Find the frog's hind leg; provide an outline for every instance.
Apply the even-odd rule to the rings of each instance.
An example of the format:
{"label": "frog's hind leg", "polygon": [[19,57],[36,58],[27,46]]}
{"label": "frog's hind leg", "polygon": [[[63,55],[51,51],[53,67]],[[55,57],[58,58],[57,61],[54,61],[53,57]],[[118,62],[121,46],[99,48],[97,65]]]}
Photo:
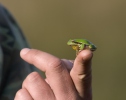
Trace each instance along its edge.
{"label": "frog's hind leg", "polygon": [[90,45],[88,46],[91,51],[95,51],[96,50],[94,46],[92,45]]}

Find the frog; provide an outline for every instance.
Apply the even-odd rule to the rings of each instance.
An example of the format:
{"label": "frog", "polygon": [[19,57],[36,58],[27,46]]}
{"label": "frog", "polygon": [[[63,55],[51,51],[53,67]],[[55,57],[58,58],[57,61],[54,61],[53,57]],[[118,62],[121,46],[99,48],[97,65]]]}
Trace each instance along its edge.
{"label": "frog", "polygon": [[96,50],[97,48],[93,43],[86,39],[70,39],[67,43],[67,45],[72,46],[73,49],[76,50],[76,55],[80,54],[78,53],[85,49],[88,49],[92,51],[92,52]]}

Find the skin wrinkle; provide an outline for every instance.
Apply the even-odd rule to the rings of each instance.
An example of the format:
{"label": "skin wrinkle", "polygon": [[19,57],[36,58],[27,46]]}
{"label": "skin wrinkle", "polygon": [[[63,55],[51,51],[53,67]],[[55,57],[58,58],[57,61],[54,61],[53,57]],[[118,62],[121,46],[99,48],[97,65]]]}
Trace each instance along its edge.
{"label": "skin wrinkle", "polygon": [[87,66],[89,67],[84,67],[81,73],[77,74],[80,75],[84,75],[86,78],[87,74],[91,73],[91,69],[92,71],[91,66],[91,61],[89,60],[86,61],[84,61],[81,66]]}
{"label": "skin wrinkle", "polygon": [[[63,70],[64,70],[64,72],[66,72],[66,69],[63,67],[64,65],[63,66],[61,60],[59,60],[59,59],[55,60],[55,62],[53,61],[50,65],[48,65],[48,69],[47,69],[49,72],[57,73],[58,71],[60,77],[62,77],[60,80],[63,78],[63,76],[60,76]],[[46,71],[46,75],[48,75]],[[49,67],[52,66],[52,67]],[[58,64],[56,65],[56,64]],[[61,69],[59,70],[59,69]],[[55,77],[54,75],[53,75]],[[48,76],[47,77],[48,78]],[[62,67],[61,66],[62,66]],[[55,68],[54,67],[55,67]],[[65,70],[64,69],[65,69]],[[50,73],[51,74],[51,73]],[[66,75],[66,74],[65,75]],[[50,83],[49,84],[50,84]],[[67,86],[67,85],[66,86]]]}
{"label": "skin wrinkle", "polygon": [[[69,66],[67,67],[66,67],[68,71],[69,72],[70,72],[73,66],[74,60],[70,60],[62,59],[62,60],[66,66]],[[70,99],[67,98],[67,100],[80,100],[82,99],[78,96],[74,97],[72,97],[72,93],[70,97],[69,96]],[[76,89],[76,94],[80,95],[79,94]],[[71,78],[72,82],[74,81],[72,80]],[[70,66],[71,66],[71,67],[70,68]],[[75,86],[74,87],[75,89]]]}
{"label": "skin wrinkle", "polygon": [[[89,100],[91,99],[86,99],[90,97],[88,96],[91,96],[91,92],[90,94],[89,89],[91,89],[91,84],[89,84],[91,81],[91,76],[92,78],[91,71],[91,66],[90,62],[91,64],[91,59],[93,55],[92,56],[92,52],[88,53],[88,54],[84,52],[85,53],[81,52],[80,52],[75,60],[73,69],[72,70],[70,74],[73,78],[74,82],[78,82],[76,84],[76,88],[79,92],[79,95],[83,98],[85,98],[84,100]],[[79,69],[74,65],[79,64],[78,68],[79,67],[82,67],[82,68]],[[81,66],[85,66],[83,67]],[[80,88],[81,87],[83,88]],[[82,94],[83,93],[85,94]]]}
{"label": "skin wrinkle", "polygon": [[[51,74],[55,73],[59,74],[59,80],[63,78],[61,77],[63,77],[61,73],[62,73],[67,70],[63,67],[61,66],[63,66],[63,62],[60,60],[56,60],[56,61],[48,65],[49,66],[51,66],[47,68],[49,69],[45,72],[47,80],[50,75],[51,77],[50,73]],[[55,64],[56,66],[54,68],[54,66]],[[55,77],[54,74],[53,76]],[[50,85],[49,81],[48,82]],[[58,62],[58,63],[57,64],[57,62]],[[51,73],[51,72],[52,72],[53,73]],[[56,76],[57,76],[57,75],[56,74]],[[54,65],[53,65],[53,64],[54,64]]]}
{"label": "skin wrinkle", "polygon": [[[73,93],[71,93],[71,91],[74,91],[69,88],[70,86],[67,85],[68,82],[70,81],[68,81],[68,77],[66,76],[66,71],[68,72],[68,70],[67,71],[65,67],[64,68],[62,68],[62,71],[60,67],[60,71],[58,70],[58,73],[59,73],[59,78],[57,79],[57,81],[63,79],[65,82],[64,84],[60,84],[60,86],[65,88],[60,88],[64,90],[60,90],[60,91],[65,91],[64,96],[63,96],[63,94],[62,95],[63,97],[67,97],[66,99],[68,100],[71,100],[73,97],[72,97],[73,96]],[[62,64],[63,67],[66,64],[62,61],[60,60],[61,63],[59,65],[61,65]],[[59,100],[59,98],[58,97],[56,97],[57,98],[57,100]],[[64,86],[67,86],[66,88]],[[66,96],[66,94],[69,96]],[[48,75],[47,73],[46,75]],[[47,77],[48,78],[48,76]],[[74,88],[76,88],[74,87]],[[68,97],[70,97],[68,98]],[[52,65],[53,66],[53,65]],[[58,67],[59,67],[59,66]],[[60,66],[61,67],[61,66]],[[56,67],[57,68],[57,67]],[[62,74],[61,73],[62,73]],[[65,76],[64,75],[65,75]],[[55,77],[55,76],[54,76]],[[49,83],[50,84],[50,83]],[[66,85],[65,84],[66,84]],[[72,88],[73,89],[73,88]],[[69,99],[70,98],[70,99]]]}
{"label": "skin wrinkle", "polygon": [[[71,100],[78,100],[80,98],[77,97],[79,96],[75,95],[74,96],[77,96],[75,97],[72,96],[74,95],[72,93],[74,92],[70,92],[75,90],[69,90],[68,92],[69,96],[70,97],[66,99]],[[68,81],[66,80],[68,80],[65,76],[65,80],[66,84]],[[72,80],[70,76],[70,78],[73,85],[74,84]],[[74,86],[74,88],[71,89],[75,89],[75,87],[76,86],[72,85]],[[62,64],[67,65],[65,63]],[[76,92],[75,94],[77,93],[77,89]],[[77,99],[75,98],[79,98],[78,99]],[[63,75],[65,75],[64,73]],[[66,88],[69,86],[65,85],[68,86]]]}
{"label": "skin wrinkle", "polygon": [[[49,70],[55,71],[55,70],[59,72],[59,68],[60,69],[61,73],[64,68],[61,67],[63,63],[60,59],[56,58],[58,59],[53,60],[53,62],[48,63],[47,67],[48,65],[48,69],[46,70],[50,69]],[[61,68],[62,68],[62,69],[61,70]]]}
{"label": "skin wrinkle", "polygon": [[[83,66],[89,66],[87,67],[89,68],[85,67],[85,68],[83,72],[79,74],[78,75],[79,79],[83,79],[84,80],[89,79],[89,78],[91,75],[92,70],[91,67],[91,63],[90,61],[90,65],[88,65],[84,63],[83,62]],[[88,61],[88,63],[89,63],[89,62]]]}
{"label": "skin wrinkle", "polygon": [[[83,80],[84,84],[84,88],[83,86],[84,89],[81,89],[85,91],[81,93],[85,93],[84,94],[84,95],[85,100],[89,100],[87,99],[85,99],[91,97],[91,92],[92,88],[91,84],[92,78],[91,71],[89,74],[88,72]],[[81,95],[81,94],[80,93],[80,95]],[[86,96],[87,97],[85,97],[85,96]],[[83,94],[82,94],[82,95],[83,95]]]}

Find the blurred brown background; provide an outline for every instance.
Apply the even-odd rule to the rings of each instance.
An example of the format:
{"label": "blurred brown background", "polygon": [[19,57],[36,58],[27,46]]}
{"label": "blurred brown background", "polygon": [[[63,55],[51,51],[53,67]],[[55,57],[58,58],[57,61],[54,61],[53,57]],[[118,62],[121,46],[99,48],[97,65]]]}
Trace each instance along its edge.
{"label": "blurred brown background", "polygon": [[75,52],[70,47],[65,44],[69,39],[80,38],[85,38],[96,44],[98,48],[96,52],[94,52],[93,65],[92,67],[93,71],[93,100],[126,100],[126,72],[125,74],[126,68],[126,53],[125,55],[126,47],[126,41],[125,43],[126,37],[126,0],[1,0],[1,3],[9,9],[20,25],[26,36],[30,44],[33,48],[39,49],[50,53],[60,58],[75,59]]}

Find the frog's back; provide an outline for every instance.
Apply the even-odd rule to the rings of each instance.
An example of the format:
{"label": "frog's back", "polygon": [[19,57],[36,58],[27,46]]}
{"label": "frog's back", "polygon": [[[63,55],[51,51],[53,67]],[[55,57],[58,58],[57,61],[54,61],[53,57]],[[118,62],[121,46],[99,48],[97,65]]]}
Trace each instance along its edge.
{"label": "frog's back", "polygon": [[75,39],[73,40],[79,43],[81,43],[92,44],[91,42],[85,39]]}
{"label": "frog's back", "polygon": [[90,50],[95,51],[97,48],[93,43],[85,39],[74,39],[75,41],[79,43],[86,44],[88,47],[89,45]]}

